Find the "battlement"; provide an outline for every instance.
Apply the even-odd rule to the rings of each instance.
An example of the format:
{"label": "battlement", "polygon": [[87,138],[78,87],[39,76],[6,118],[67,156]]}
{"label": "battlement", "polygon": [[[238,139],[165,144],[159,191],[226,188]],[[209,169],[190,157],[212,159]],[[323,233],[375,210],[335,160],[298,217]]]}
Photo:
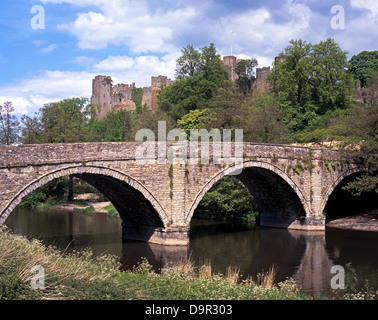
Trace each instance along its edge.
{"label": "battlement", "polygon": [[[92,91],[91,104],[96,107],[96,115],[97,119],[101,119],[105,117],[107,113],[111,110],[117,111],[122,109],[127,110],[136,110],[136,104],[133,99],[133,90],[138,89],[134,83],[128,84],[120,84],[112,85],[113,81],[110,76],[98,75],[92,81]],[[173,81],[167,77],[160,75],[156,77],[151,77],[151,86],[142,88],[143,92],[142,105],[149,110],[155,111],[157,107],[157,97],[160,89],[173,83]]]}

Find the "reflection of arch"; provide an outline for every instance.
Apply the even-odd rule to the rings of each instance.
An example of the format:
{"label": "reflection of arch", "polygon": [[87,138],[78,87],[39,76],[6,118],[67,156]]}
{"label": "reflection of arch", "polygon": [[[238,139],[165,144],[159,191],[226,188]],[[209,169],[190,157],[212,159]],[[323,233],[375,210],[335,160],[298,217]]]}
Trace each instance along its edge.
{"label": "reflection of arch", "polygon": [[[168,220],[168,217],[163,208],[149,190],[136,180],[122,172],[108,168],[93,166],[71,166],[57,169],[46,174],[33,181],[23,188],[14,196],[1,214],[0,217],[3,217],[5,221],[9,215],[18,204],[20,204],[23,198],[42,186],[54,179],[70,175],[76,176],[91,183],[96,184],[96,182],[107,182],[112,183],[117,187],[122,188],[117,192],[127,191],[129,197],[133,191],[133,198],[144,201],[144,208],[148,209],[155,216],[150,219],[145,218],[145,222],[151,220],[158,224],[157,226],[164,226]],[[105,184],[101,189],[101,184],[99,184],[94,186],[98,188],[100,192],[104,193],[113,203],[119,211],[121,215],[123,214],[122,201],[127,202],[128,199],[119,199],[117,205],[112,201],[117,199],[110,199],[112,197]],[[147,215],[143,211],[141,214]]]}
{"label": "reflection of arch", "polygon": [[[310,211],[307,204],[306,200],[301,191],[292,179],[283,171],[278,167],[269,163],[261,161],[247,161],[243,163],[243,172],[240,176],[236,175],[235,177],[243,181],[241,177],[245,171],[249,169],[249,168],[267,172],[270,176],[274,176],[279,178],[283,183],[288,190],[292,191],[297,197],[304,215],[309,215]],[[240,169],[240,165],[235,166],[224,169],[211,178],[202,189],[196,196],[194,200],[186,217],[186,219],[189,223],[192,218],[195,210],[207,192],[213,187],[215,183],[222,179],[224,176],[229,175],[236,171],[236,170]]]}
{"label": "reflection of arch", "polygon": [[351,176],[351,175],[361,173],[361,174],[370,172],[368,168],[364,166],[363,167],[359,166],[356,166],[342,173],[327,190],[325,196],[323,197],[322,206],[321,204],[322,211],[323,213],[329,200],[332,194],[340,184],[341,182]]}

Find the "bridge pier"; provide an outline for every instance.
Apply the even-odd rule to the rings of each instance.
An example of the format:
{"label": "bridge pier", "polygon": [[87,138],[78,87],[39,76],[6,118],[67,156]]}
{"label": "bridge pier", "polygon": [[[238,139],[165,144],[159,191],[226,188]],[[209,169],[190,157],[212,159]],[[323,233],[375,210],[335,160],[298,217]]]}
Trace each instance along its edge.
{"label": "bridge pier", "polygon": [[189,227],[168,227],[140,226],[134,226],[126,222],[122,222],[122,240],[133,240],[147,242],[154,244],[173,246],[185,246],[189,245]]}

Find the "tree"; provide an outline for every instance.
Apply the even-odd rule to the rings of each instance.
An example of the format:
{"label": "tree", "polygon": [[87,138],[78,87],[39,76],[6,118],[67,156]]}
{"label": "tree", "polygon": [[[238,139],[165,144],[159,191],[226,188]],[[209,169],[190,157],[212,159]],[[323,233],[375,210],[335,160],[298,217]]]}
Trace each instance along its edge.
{"label": "tree", "polygon": [[114,110],[110,110],[104,118],[100,120],[92,118],[86,126],[87,130],[87,138],[84,140],[95,142],[115,142],[130,141],[131,138],[130,133],[132,129],[132,125],[133,119],[131,112],[124,110],[119,110],[118,112],[114,112]]}
{"label": "tree", "polygon": [[364,102],[373,105],[378,103],[378,70],[372,73],[371,77],[367,80],[367,87],[362,89],[362,95]]}
{"label": "tree", "polygon": [[235,69],[235,73],[238,75],[238,79],[236,81],[240,91],[245,95],[247,95],[251,90],[252,85],[255,80],[254,72],[254,68],[258,65],[258,61],[257,60],[253,58],[254,59],[246,59],[240,60],[237,64]]}
{"label": "tree", "polygon": [[238,128],[242,128],[244,131],[244,141],[251,141],[261,143],[287,143],[291,142],[288,128],[283,121],[283,111],[278,107],[274,94],[258,93],[258,96],[245,102],[244,109],[244,115],[239,118],[239,123],[235,124]]}
{"label": "tree", "polygon": [[202,47],[199,51],[195,50],[192,46],[188,46],[182,50],[183,54],[177,61],[177,67],[176,71],[178,76],[174,83],[160,91],[158,99],[158,103],[159,109],[170,115],[174,120],[178,120],[191,111],[200,108],[206,108],[209,102],[217,91],[222,82],[229,79],[229,75],[227,71],[223,66],[220,56],[217,52],[214,43],[208,46]]}
{"label": "tree", "polygon": [[191,77],[200,72],[201,68],[201,53],[192,46],[194,45],[187,45],[186,47],[181,50],[182,54],[177,60],[176,67],[176,76],[179,77],[188,78],[186,77]]}
{"label": "tree", "polygon": [[155,141],[159,140],[158,139],[158,128],[159,130],[158,123],[160,121],[164,121],[166,126],[167,134],[171,130],[177,127],[176,122],[169,116],[164,112],[160,110],[153,112],[149,110],[145,110],[142,114],[140,114],[134,123],[132,129],[130,133],[130,140],[135,142],[135,137],[137,132],[142,129],[147,129],[152,130],[155,136]]}
{"label": "tree", "polygon": [[41,143],[72,143],[85,141],[86,135],[85,125],[89,120],[89,116],[88,99],[84,98],[73,98],[71,99],[67,99],[54,103],[46,104],[40,111],[40,119],[42,127],[41,139]]}
{"label": "tree", "polygon": [[350,61],[351,66],[350,70],[353,75],[355,79],[360,81],[360,88],[367,88],[368,80],[372,78],[373,73],[378,70],[378,51],[363,51],[357,55],[354,55]]}
{"label": "tree", "polygon": [[257,210],[257,206],[252,195],[250,193],[248,189],[238,180],[234,177],[230,176],[226,176],[215,184],[206,194],[195,211],[194,216],[196,218],[219,220],[221,220],[254,221],[258,215]]}
{"label": "tree", "polygon": [[310,58],[312,62],[311,67],[310,81],[311,87],[311,98],[316,107],[316,113],[322,115],[331,109],[331,111],[340,108],[342,109],[350,105],[353,87],[353,80],[348,71],[350,67],[349,63],[347,61],[347,52],[342,50],[333,39],[327,39],[326,41],[322,41],[318,44],[313,46]]}
{"label": "tree", "polygon": [[14,144],[18,142],[19,122],[17,118],[13,113],[15,110],[10,101],[6,101],[2,107],[0,104],[0,144],[10,145]]}
{"label": "tree", "polygon": [[36,144],[41,143],[42,125],[38,116],[39,115],[36,115],[32,117],[27,115],[23,115],[21,118],[21,134],[20,139],[21,143],[26,144]]}
{"label": "tree", "polygon": [[365,104],[363,105],[355,105],[348,116],[339,120],[343,125],[339,126],[340,130],[339,135],[344,135],[343,151],[344,157],[353,163],[359,163],[366,166],[370,171],[370,173],[358,178],[349,184],[344,188],[356,196],[373,190],[378,194],[378,179],[377,175],[378,171],[378,105],[373,105]]}
{"label": "tree", "polygon": [[289,127],[292,133],[305,130],[313,130],[321,123],[320,118],[338,109],[347,108],[351,101],[353,86],[353,81],[349,69],[346,52],[341,50],[337,43],[332,39],[328,39],[316,45],[313,45],[301,40],[291,41],[290,44],[281,55],[285,60],[279,63],[275,63],[274,68],[267,77],[273,87],[273,91],[278,97],[280,106],[284,112],[284,121]]}

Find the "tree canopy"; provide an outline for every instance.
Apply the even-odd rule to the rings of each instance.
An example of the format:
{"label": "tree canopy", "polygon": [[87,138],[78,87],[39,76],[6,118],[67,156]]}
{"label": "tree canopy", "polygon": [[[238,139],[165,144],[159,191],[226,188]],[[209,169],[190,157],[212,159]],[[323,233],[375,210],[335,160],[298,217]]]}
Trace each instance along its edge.
{"label": "tree canopy", "polygon": [[305,130],[314,130],[319,124],[321,117],[337,109],[347,108],[351,102],[353,87],[353,79],[349,71],[349,65],[347,59],[347,52],[343,51],[333,39],[327,39],[326,41],[322,41],[318,44],[314,45],[301,40],[292,40],[289,45],[281,55],[284,59],[284,62],[275,63],[273,68],[268,77],[273,89],[277,96],[280,105],[285,114],[284,121],[289,127],[292,133]]}
{"label": "tree canopy", "polygon": [[378,72],[378,51],[362,51],[360,54],[354,55],[350,61],[351,68],[350,69],[355,79],[360,81],[360,88],[367,88],[368,82],[372,77],[374,72]]}

